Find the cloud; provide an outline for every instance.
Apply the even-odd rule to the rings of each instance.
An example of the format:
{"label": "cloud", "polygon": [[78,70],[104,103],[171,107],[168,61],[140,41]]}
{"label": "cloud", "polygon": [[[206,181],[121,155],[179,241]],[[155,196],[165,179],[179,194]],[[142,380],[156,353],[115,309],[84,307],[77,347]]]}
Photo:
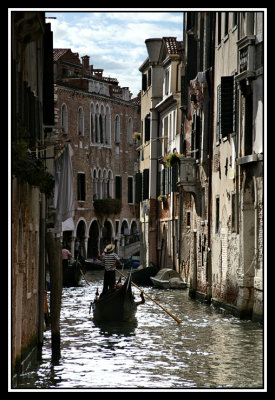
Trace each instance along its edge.
{"label": "cloud", "polygon": [[183,13],[169,12],[108,12],[64,12],[46,13],[46,16],[54,16],[58,19],[51,20],[54,44],[54,48],[71,48],[73,52],[78,52],[80,56],[86,55],[90,55],[90,63],[94,65],[94,68],[103,68],[105,76],[111,76],[117,78],[121,86],[129,86],[135,97],[141,87],[141,80],[140,73],[138,69],[142,63],[147,57],[147,53],[145,43],[145,39],[152,37],[176,36],[178,40],[182,40],[182,31]]}

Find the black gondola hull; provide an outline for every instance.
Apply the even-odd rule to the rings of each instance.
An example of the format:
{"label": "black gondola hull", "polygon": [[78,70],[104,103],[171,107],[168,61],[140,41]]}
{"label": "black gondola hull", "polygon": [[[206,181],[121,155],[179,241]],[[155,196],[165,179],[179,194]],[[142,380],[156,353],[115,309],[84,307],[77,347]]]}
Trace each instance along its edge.
{"label": "black gondola hull", "polygon": [[81,281],[82,277],[80,270],[80,266],[78,262],[75,262],[65,267],[63,265],[63,286],[68,287],[70,287],[79,286]]}
{"label": "black gondola hull", "polygon": [[93,313],[95,321],[129,321],[134,319],[136,313],[137,307],[132,294],[131,287],[131,282],[127,279],[122,287],[111,292],[103,297],[99,300],[93,303]]}

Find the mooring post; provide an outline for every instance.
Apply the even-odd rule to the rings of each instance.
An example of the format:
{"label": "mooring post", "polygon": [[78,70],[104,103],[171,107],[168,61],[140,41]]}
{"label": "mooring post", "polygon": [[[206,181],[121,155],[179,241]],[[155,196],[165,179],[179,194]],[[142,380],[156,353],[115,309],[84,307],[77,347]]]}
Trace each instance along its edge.
{"label": "mooring post", "polygon": [[61,338],[60,333],[60,316],[62,296],[62,269],[61,246],[60,239],[54,237],[52,232],[47,232],[46,237],[46,244],[48,256],[51,289],[50,294],[50,313],[51,329],[52,351],[52,360],[54,363],[58,362],[61,356],[60,349]]}

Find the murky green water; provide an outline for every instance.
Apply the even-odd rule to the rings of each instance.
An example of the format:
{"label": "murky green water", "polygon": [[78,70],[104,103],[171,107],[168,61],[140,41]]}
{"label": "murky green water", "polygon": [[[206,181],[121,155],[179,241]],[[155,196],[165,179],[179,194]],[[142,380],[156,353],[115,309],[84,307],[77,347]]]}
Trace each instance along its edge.
{"label": "murky green water", "polygon": [[[148,287],[143,289],[175,315],[183,321],[180,325],[150,300],[139,306],[134,323],[121,325],[107,324],[96,327],[89,312],[89,304],[94,297],[97,286],[102,287],[103,272],[96,272],[88,272],[87,276],[92,286],[87,286],[83,280],[83,287],[75,288],[64,288],[61,317],[61,329],[62,343],[61,358],[58,365],[52,365],[51,357],[50,331],[46,331],[41,363],[33,370],[21,376],[20,388],[67,389],[141,389],[230,388],[261,388],[263,384],[263,329],[261,325],[248,321],[242,321],[232,316],[222,314],[210,306],[189,299],[187,290],[161,290]],[[140,293],[134,288],[137,301]]]}

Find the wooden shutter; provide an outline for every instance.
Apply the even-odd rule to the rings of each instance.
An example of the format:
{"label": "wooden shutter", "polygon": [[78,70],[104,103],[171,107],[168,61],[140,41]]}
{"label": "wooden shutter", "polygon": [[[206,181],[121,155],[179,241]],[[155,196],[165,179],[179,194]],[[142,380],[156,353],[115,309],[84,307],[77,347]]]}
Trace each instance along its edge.
{"label": "wooden shutter", "polygon": [[226,76],[221,78],[221,133],[222,137],[225,137],[233,132],[233,105],[234,101],[233,96],[233,76]]}
{"label": "wooden shutter", "polygon": [[128,177],[128,203],[133,203],[133,179],[132,177]]}
{"label": "wooden shutter", "polygon": [[138,172],[135,176],[135,202],[138,203],[142,201],[142,173]]}
{"label": "wooden shutter", "polygon": [[45,125],[54,125],[54,102],[53,67],[53,33],[51,30],[51,24],[47,23],[45,26],[44,43],[44,50],[43,65],[44,69],[43,74],[43,121]]}
{"label": "wooden shutter", "polygon": [[149,198],[149,169],[144,169],[143,172],[143,182],[142,189],[143,187],[142,199],[144,200]]}

